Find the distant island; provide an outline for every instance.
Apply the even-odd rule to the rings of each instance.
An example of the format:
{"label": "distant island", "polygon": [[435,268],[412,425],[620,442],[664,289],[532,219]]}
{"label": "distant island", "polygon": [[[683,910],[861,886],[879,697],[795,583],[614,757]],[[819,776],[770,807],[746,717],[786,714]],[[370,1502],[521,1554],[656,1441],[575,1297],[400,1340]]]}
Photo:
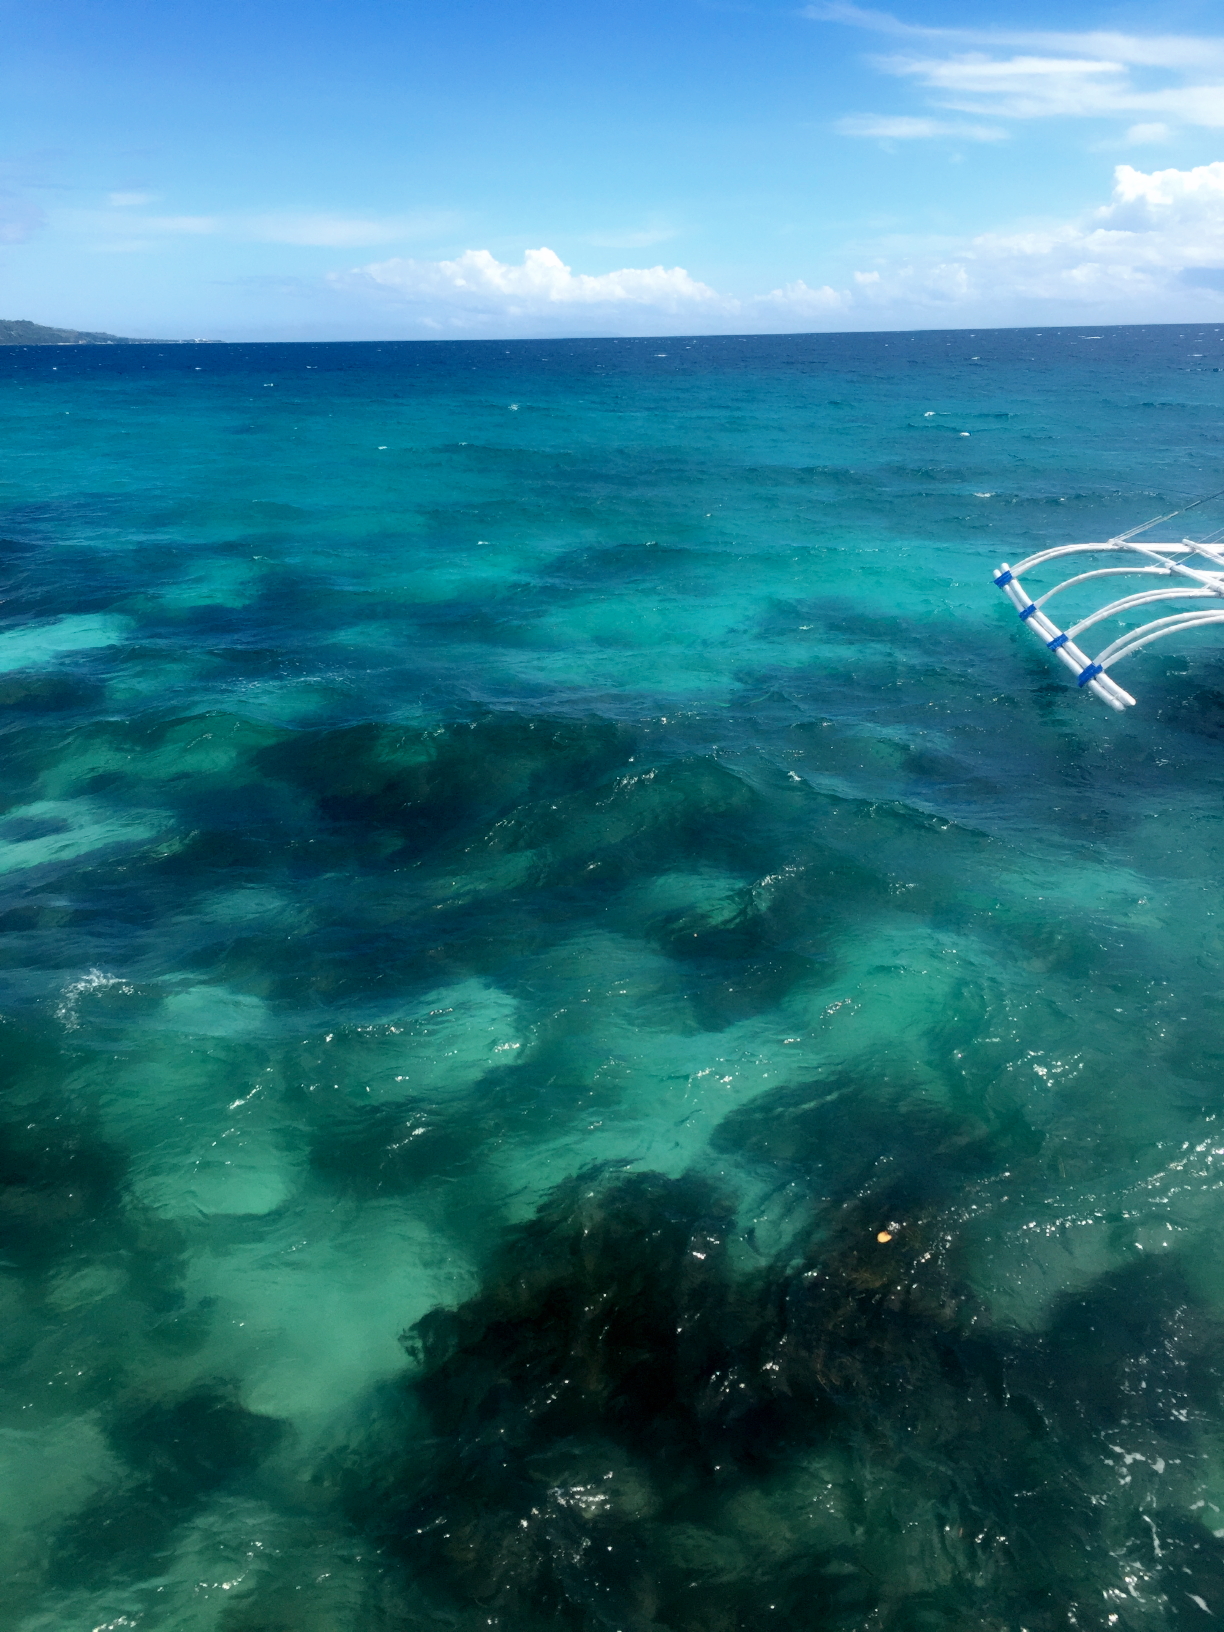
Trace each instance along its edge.
{"label": "distant island", "polygon": [[75,330],[45,326],[26,320],[0,320],[0,345],[84,345],[157,343],[105,333]]}

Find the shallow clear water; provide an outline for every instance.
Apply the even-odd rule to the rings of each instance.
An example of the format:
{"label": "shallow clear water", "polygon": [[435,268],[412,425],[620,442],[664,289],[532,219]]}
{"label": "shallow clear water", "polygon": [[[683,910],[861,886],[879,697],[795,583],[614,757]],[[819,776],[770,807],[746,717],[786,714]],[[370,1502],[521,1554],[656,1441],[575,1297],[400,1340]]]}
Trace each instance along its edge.
{"label": "shallow clear water", "polygon": [[1120,676],[1140,705],[1119,718],[1063,681],[988,582],[993,567],[1045,545],[1108,535],[1220,485],[1222,329],[1080,331],[558,343],[2,350],[0,524],[7,571],[0,635],[2,940],[0,1622],[26,1632],[133,1627],[191,1632],[360,1632],[432,1626],[726,1632],[754,1628],[1170,1627],[1224,1613],[1221,863],[1224,661],[1209,632],[1132,660]]}

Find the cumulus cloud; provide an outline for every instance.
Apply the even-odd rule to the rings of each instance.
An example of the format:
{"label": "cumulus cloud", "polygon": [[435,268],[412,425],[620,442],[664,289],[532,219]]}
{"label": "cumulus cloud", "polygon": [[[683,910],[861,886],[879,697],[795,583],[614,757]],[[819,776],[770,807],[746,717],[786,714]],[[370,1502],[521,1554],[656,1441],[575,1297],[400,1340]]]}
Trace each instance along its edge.
{"label": "cumulus cloud", "polygon": [[381,304],[414,332],[485,335],[724,333],[1034,323],[1224,319],[1224,161],[1187,169],[1116,166],[1111,198],[1077,219],[1031,224],[960,239],[892,239],[861,247],[861,257],[839,280],[794,279],[761,294],[735,297],[721,293],[678,266],[635,268],[592,274],[575,271],[548,247],[527,252],[520,263],[501,262],[488,250],[470,250],[452,260],[389,259],[333,274],[328,281],[337,293]]}
{"label": "cumulus cloud", "polygon": [[1182,170],[1174,168],[1145,172],[1126,164],[1115,167],[1112,200],[1078,220],[977,235],[958,244],[931,246],[923,253],[882,255],[870,281],[857,280],[856,307],[901,308],[947,313],[943,320],[1018,322],[1074,321],[1085,316],[1097,321],[1181,320],[1194,314],[1224,316],[1224,305],[1218,297],[1224,274],[1224,161]]}
{"label": "cumulus cloud", "polygon": [[328,281],[339,294],[377,299],[425,332],[465,334],[628,334],[773,331],[836,327],[851,309],[850,297],[827,284],[813,287],[801,278],[746,300],[721,294],[679,266],[628,267],[600,274],[576,272],[548,247],[526,251],[521,263],[503,263],[487,250],[469,250],[452,260],[428,261],[397,258],[333,274]]}
{"label": "cumulus cloud", "polygon": [[[806,8],[807,16],[826,23],[841,23],[906,42],[911,48],[871,59],[882,73],[915,83],[938,108],[996,119],[1084,118],[1132,120],[1146,114],[1138,127],[1150,129],[1168,123],[1224,129],[1224,37],[1162,34],[1139,35],[1113,31],[1064,32],[999,28],[933,28],[905,23],[890,14],[835,0]],[[851,129],[847,134],[871,134]]]}
{"label": "cumulus cloud", "polygon": [[788,321],[813,320],[821,327],[827,327],[829,319],[836,314],[844,314],[851,310],[852,303],[849,296],[827,285],[812,289],[804,280],[795,280],[755,300],[734,303],[736,310],[758,319],[772,312],[785,317]]}
{"label": "cumulus cloud", "polygon": [[681,267],[626,268],[602,274],[575,273],[551,248],[543,247],[527,251],[519,265],[499,261],[487,249],[469,250],[452,260],[424,261],[397,257],[332,275],[331,282],[336,288],[373,294],[406,306],[429,309],[431,322],[470,329],[485,321],[496,324],[564,315],[572,322],[576,317],[583,328],[623,312],[669,314],[693,323],[700,311],[722,316],[729,304]]}

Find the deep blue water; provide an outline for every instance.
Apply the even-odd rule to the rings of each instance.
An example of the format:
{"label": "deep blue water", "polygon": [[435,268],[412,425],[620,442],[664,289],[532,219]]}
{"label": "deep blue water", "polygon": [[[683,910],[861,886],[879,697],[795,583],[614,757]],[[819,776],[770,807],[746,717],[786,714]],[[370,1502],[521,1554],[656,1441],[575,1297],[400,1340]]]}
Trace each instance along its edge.
{"label": "deep blue water", "polygon": [[989,581],[1000,560],[1119,531],[1224,485],[1224,328],[1166,328],[558,342],[1,349],[0,1164],[0,1623],[27,1632],[477,1632],[709,1632],[1197,1627],[1224,1612],[1224,1229],[1222,1201],[1224,653],[1209,629],[1133,659],[1118,674],[1140,706],[1113,716],[1048,663]]}

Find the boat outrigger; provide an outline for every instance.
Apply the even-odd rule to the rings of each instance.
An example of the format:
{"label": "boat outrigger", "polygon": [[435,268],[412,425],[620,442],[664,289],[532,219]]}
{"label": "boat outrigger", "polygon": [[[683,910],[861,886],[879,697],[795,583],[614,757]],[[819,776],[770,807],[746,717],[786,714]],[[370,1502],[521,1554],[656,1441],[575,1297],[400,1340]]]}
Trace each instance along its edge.
{"label": "boat outrigger", "polygon": [[[1120,712],[1137,701],[1105,671],[1152,642],[1207,624],[1224,623],[1224,541],[1224,529],[1198,542],[1186,538],[1177,543],[1136,542],[1139,535],[1220,495],[1215,493],[1106,541],[1067,545],[1037,552],[1013,567],[1003,562],[992,580],[1014,604],[1021,620],[1076,677],[1077,683]],[[1044,610],[1052,599],[1075,586],[1113,577],[1176,579],[1176,587],[1143,588],[1097,607],[1064,629]],[[1033,599],[1021,583],[1021,577],[1055,559],[1091,554],[1130,557],[1126,562],[1096,567],[1067,577]],[[1077,642],[1087,630],[1112,618],[1130,622],[1129,614],[1159,602],[1222,603],[1218,606],[1198,603],[1129,627],[1091,658]]]}

